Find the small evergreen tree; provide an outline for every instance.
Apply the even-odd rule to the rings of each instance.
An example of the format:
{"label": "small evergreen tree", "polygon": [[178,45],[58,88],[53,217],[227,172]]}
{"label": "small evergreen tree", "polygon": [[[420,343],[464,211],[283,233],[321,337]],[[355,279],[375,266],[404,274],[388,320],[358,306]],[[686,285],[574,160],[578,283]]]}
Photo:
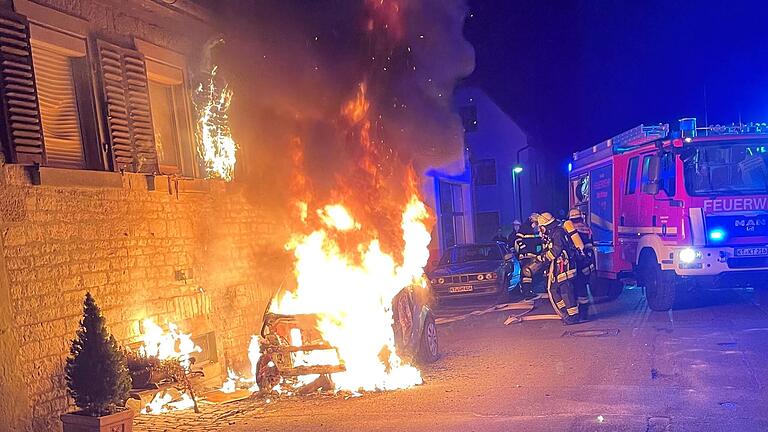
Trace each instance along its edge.
{"label": "small evergreen tree", "polygon": [[86,293],[84,304],[84,312],[77,335],[72,344],[65,368],[68,389],[76,404],[84,413],[94,416],[102,416],[113,412],[117,406],[123,406],[128,397],[131,386],[131,379],[127,368],[125,354],[120,348],[115,338],[108,332],[103,314],[90,293]]}

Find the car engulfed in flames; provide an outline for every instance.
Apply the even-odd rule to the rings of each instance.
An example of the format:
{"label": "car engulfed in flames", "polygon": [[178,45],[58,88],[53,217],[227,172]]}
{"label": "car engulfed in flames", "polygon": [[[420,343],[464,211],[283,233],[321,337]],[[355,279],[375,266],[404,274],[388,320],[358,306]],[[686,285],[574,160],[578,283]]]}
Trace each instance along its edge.
{"label": "car engulfed in flames", "polygon": [[278,291],[265,311],[259,346],[260,352],[254,373],[259,389],[295,391],[322,376],[329,379],[333,391],[367,391],[401,389],[420,384],[422,380],[420,372],[413,364],[417,356],[429,361],[437,358],[437,334],[431,311],[427,305],[428,291],[423,269],[429,257],[428,246],[431,239],[426,224],[429,214],[423,202],[414,193],[402,211],[400,226],[400,250],[385,252],[379,239],[342,204],[327,205],[310,213],[306,205],[299,205],[303,226],[285,247],[294,254],[292,284]]}
{"label": "car engulfed in flames", "polygon": [[[328,378],[328,382],[333,384],[333,375],[343,373],[347,371],[344,361],[339,354],[338,348],[328,343],[317,329],[320,318],[318,314],[304,314],[288,315],[271,312],[269,307],[264,314],[261,333],[260,354],[255,370],[255,379],[260,389],[272,389],[286,382],[288,386],[297,387],[313,383],[321,376]],[[396,352],[405,362],[434,362],[439,356],[439,347],[434,315],[426,302],[425,292],[422,287],[410,286],[401,290],[395,297],[392,304],[393,321],[392,326]],[[382,363],[386,363],[390,354],[384,346],[380,355]]]}

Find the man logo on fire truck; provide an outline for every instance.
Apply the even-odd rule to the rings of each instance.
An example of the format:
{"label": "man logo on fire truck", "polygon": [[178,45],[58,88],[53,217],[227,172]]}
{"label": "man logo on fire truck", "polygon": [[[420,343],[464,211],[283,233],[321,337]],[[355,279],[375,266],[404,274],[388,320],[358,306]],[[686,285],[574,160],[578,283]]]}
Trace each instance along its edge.
{"label": "man logo on fire truck", "polygon": [[696,128],[696,118],[681,119],[679,130],[671,131],[668,125],[639,126],[585,150],[575,153],[570,178],[570,204],[583,212],[593,233],[597,277],[592,285],[593,295],[619,296],[625,280],[634,280],[644,287],[649,307],[654,310],[669,310],[674,304],[677,287],[683,282],[689,286],[707,283],[746,285],[762,280],[768,272],[768,123]]}

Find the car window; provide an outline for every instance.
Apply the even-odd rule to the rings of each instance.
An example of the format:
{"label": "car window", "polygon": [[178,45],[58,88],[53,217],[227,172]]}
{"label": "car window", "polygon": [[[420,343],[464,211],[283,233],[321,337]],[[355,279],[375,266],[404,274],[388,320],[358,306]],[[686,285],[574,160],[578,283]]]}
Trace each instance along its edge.
{"label": "car window", "polygon": [[445,252],[440,261],[440,265],[463,263],[477,261],[496,261],[504,259],[502,249],[499,245],[464,245],[451,248]]}

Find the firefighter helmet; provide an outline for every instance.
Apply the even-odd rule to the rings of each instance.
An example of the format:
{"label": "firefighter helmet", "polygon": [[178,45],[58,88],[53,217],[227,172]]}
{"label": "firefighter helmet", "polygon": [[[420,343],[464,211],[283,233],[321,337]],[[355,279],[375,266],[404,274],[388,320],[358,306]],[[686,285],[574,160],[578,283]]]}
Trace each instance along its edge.
{"label": "firefighter helmet", "polygon": [[584,216],[580,209],[579,209],[575,207],[570,209],[568,214],[568,218],[572,220],[577,219],[582,219]]}
{"label": "firefighter helmet", "polygon": [[556,220],[550,213],[546,212],[537,216],[537,224],[540,226],[545,226],[545,227],[557,221]]}

